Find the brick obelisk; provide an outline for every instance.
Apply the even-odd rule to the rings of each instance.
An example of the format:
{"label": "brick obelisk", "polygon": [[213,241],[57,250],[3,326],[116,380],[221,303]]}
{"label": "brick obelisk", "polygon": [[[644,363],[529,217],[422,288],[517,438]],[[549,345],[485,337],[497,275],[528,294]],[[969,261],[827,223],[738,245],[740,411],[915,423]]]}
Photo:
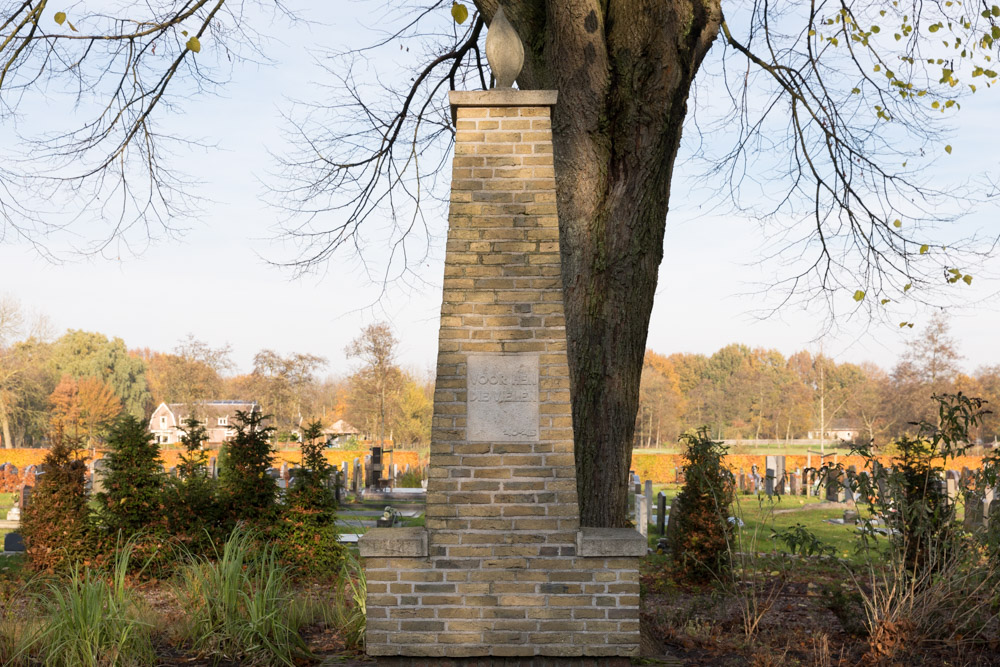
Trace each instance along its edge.
{"label": "brick obelisk", "polygon": [[503,656],[632,656],[639,651],[638,558],[646,553],[645,540],[632,529],[580,529],[574,458],[551,135],[551,110],[558,98],[554,91],[495,90],[449,94],[457,126],[439,342],[425,528],[372,529],[360,539],[368,583],[366,648],[369,654],[438,657]]}

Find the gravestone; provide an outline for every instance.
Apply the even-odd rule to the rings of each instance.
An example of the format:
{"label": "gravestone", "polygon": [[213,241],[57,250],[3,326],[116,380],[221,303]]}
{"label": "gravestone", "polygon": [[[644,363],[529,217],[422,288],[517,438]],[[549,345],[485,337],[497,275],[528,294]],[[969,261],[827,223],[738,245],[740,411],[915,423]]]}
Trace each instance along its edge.
{"label": "gravestone", "polygon": [[213,479],[218,478],[218,473],[216,457],[210,457],[208,463],[208,476]]}
{"label": "gravestone", "polygon": [[665,534],[666,518],[666,497],[665,493],[661,491],[657,497],[657,524],[658,532],[661,536]]}
{"label": "gravestone", "polygon": [[[449,93],[457,124],[426,501],[426,528],[372,528],[358,539],[367,577],[367,654],[420,657],[427,665],[439,658],[566,656],[610,657],[639,655],[639,559],[647,553],[646,540],[634,529],[580,528],[564,320],[550,114],[557,98],[554,91],[491,90]],[[486,43],[504,23],[498,9]]]}
{"label": "gravestone", "polygon": [[104,480],[107,474],[107,464],[104,458],[92,461],[91,491],[94,495],[105,492]]}
{"label": "gravestone", "polygon": [[770,490],[765,489],[768,495],[776,494],[781,495],[785,493],[786,471],[786,457],[783,455],[767,455],[765,461],[765,468],[770,474],[773,480],[770,486]]}
{"label": "gravestone", "polygon": [[280,467],[280,477],[287,481],[289,478],[289,467],[287,462],[283,461]]}
{"label": "gravestone", "polygon": [[349,470],[348,463],[346,460],[342,462],[341,469],[341,473],[340,482],[345,490],[349,487]]}
{"label": "gravestone", "polygon": [[765,492],[768,497],[775,495],[775,482],[776,472],[773,467],[768,466],[766,469],[765,480]]}
{"label": "gravestone", "polygon": [[846,498],[845,496],[843,482],[844,475],[837,468],[829,468],[827,472],[826,483],[826,502],[844,502]]}
{"label": "gravestone", "polygon": [[15,553],[23,552],[26,550],[24,541],[22,535],[18,532],[8,532],[4,538],[4,551]]}
{"label": "gravestone", "polygon": [[650,521],[653,515],[653,488],[652,481],[647,479],[644,484],[644,497],[647,505],[646,510],[647,522]]}
{"label": "gravestone", "polygon": [[800,482],[799,484],[800,476],[798,472],[789,474],[789,480],[788,491],[790,495],[794,496],[798,496],[800,493]]}
{"label": "gravestone", "polygon": [[635,521],[638,532],[645,537],[648,536],[648,528],[650,515],[648,510],[649,506],[644,495],[641,494],[636,496],[635,513]]}
{"label": "gravestone", "polygon": [[25,510],[29,507],[30,503],[31,494],[33,490],[33,487],[29,485],[25,485],[21,491],[18,506],[22,517]]}

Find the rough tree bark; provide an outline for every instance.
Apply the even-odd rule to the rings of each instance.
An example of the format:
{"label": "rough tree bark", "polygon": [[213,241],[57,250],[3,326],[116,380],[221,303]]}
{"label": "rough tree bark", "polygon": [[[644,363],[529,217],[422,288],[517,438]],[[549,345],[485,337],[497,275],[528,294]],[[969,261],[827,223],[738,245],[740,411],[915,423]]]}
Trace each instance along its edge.
{"label": "rough tree bark", "polygon": [[[672,170],[680,141],[690,87],[700,64],[719,31],[722,16],[718,0],[559,0],[504,0],[505,12],[526,45],[526,63],[517,85],[523,89],[555,89],[560,93],[553,117],[553,130],[577,472],[583,526],[622,526],[627,520],[627,481],[648,326],[661,260]],[[496,10],[497,0],[478,0],[476,4],[489,21]]]}

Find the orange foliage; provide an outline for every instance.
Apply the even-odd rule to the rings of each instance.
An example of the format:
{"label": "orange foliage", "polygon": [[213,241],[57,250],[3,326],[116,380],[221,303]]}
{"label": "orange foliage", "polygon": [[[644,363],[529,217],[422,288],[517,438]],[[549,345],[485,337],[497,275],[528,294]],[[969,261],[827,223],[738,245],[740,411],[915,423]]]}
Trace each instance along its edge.
{"label": "orange foliage", "polygon": [[[673,483],[676,479],[676,470],[684,465],[683,456],[679,454],[633,452],[631,470],[638,474],[642,480],[650,479],[655,483]],[[763,476],[766,462],[765,455],[730,454],[725,457],[725,465],[737,475],[741,470],[748,474],[755,463]],[[981,466],[982,458],[978,456],[963,456],[949,460],[947,468],[961,470],[964,466],[973,469]],[[793,471],[797,468],[805,469],[807,462],[807,455],[786,455],[786,470]],[[859,471],[863,469],[864,461],[860,456],[837,455],[836,461],[847,467],[854,465]],[[812,466],[818,468],[820,464],[819,455],[812,455]],[[889,463],[889,456],[879,456],[881,463]],[[835,457],[828,456],[826,461],[832,464]]]}
{"label": "orange foliage", "polygon": [[[360,458],[363,464],[365,456],[369,455],[370,450],[329,450],[324,453],[330,463],[338,467],[345,461],[351,464],[354,458]],[[393,455],[392,462],[400,468],[404,468],[407,463],[412,467],[426,464],[426,460],[421,461],[418,452],[397,450]],[[290,464],[298,464],[301,459],[301,452],[297,449],[276,451],[274,455],[276,466],[285,460]],[[160,457],[168,469],[178,464],[181,450],[177,449],[161,450]],[[218,458],[218,450],[207,450],[207,456]],[[385,463],[388,464],[388,454],[385,459]]]}

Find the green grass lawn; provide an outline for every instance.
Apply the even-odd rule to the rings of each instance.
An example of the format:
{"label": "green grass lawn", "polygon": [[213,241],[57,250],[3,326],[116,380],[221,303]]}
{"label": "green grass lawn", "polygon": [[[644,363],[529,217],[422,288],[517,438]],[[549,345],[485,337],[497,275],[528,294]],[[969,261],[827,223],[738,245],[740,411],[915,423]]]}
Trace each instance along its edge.
{"label": "green grass lawn", "polygon": [[[736,549],[767,553],[789,553],[791,549],[783,542],[771,538],[772,534],[781,532],[798,524],[814,534],[821,544],[834,547],[837,557],[859,562],[861,558],[856,553],[859,537],[856,526],[852,524],[846,525],[828,523],[826,519],[842,519],[847,505],[831,509],[808,509],[821,502],[822,498],[799,496],[776,496],[772,499],[755,495],[742,495],[737,498],[738,505],[734,512],[745,523],[739,532],[739,539]],[[671,504],[680,490],[680,484],[654,486],[654,494],[664,491],[667,496],[667,505]],[[649,531],[649,544],[654,548],[660,535],[656,532],[655,517]]]}

